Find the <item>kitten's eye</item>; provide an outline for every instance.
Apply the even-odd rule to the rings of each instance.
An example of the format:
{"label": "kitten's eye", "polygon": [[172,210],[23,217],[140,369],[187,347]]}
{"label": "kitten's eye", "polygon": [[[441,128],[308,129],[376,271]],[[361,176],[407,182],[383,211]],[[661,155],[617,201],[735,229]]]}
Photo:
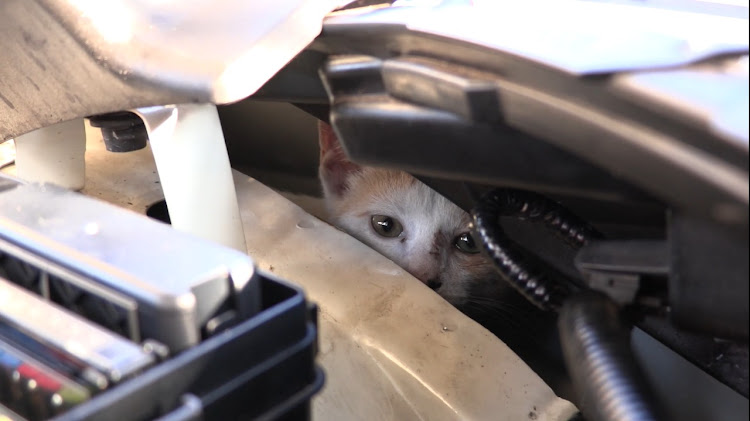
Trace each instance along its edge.
{"label": "kitten's eye", "polygon": [[373,215],[371,218],[371,224],[376,233],[382,236],[391,238],[399,236],[403,231],[403,227],[399,221],[391,217],[383,215]]}
{"label": "kitten's eye", "polygon": [[468,254],[475,254],[480,252],[471,234],[467,232],[459,235],[454,241],[454,245],[461,251]]}

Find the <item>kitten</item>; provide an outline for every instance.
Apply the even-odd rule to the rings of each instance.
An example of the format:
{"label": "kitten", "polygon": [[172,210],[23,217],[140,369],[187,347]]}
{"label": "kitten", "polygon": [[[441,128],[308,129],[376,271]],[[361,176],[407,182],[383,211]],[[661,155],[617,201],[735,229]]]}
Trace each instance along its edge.
{"label": "kitten", "polygon": [[470,218],[469,214],[410,175],[404,172],[357,165],[347,159],[331,127],[323,122],[319,124],[320,156],[320,177],[332,223],[392,260],[438,293],[454,306],[464,307],[481,297],[473,297],[475,289],[499,288],[500,283],[490,260],[481,253],[470,232]]}
{"label": "kitten", "polygon": [[562,397],[572,397],[561,356],[554,313],[540,311],[527,302],[523,297],[501,280],[489,258],[481,253],[470,232],[470,216],[460,208],[410,175],[404,172],[357,165],[347,159],[331,127],[319,121],[320,163],[319,172],[330,217],[330,222],[392,260],[434,290],[461,311],[482,325],[505,342]]}

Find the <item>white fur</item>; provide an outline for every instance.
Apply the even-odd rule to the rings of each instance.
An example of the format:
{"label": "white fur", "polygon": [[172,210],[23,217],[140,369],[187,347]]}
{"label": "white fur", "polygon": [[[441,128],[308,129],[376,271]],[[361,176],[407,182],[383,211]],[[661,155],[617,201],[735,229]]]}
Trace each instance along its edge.
{"label": "white fur", "polygon": [[[419,279],[426,283],[432,280],[438,280],[443,285],[436,291],[454,305],[462,305],[468,296],[470,283],[480,278],[487,278],[492,271],[491,266],[483,254],[467,254],[456,248],[454,242],[459,235],[469,231],[470,216],[457,206],[424,184],[401,172],[364,167],[359,171],[347,175],[346,190],[339,195],[326,190],[327,205],[331,213],[333,223],[395,262]],[[387,215],[400,221],[404,229],[398,237],[389,238],[379,235],[371,226],[371,215]]]}

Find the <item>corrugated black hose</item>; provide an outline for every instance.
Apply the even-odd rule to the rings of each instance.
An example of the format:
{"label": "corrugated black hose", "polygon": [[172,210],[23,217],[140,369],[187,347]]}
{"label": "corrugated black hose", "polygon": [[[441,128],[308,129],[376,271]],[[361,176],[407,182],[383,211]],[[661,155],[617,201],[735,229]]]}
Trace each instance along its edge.
{"label": "corrugated black hose", "polygon": [[618,307],[605,295],[588,291],[573,293],[574,287],[555,278],[554,272],[530,259],[507,237],[500,225],[500,217],[512,217],[543,224],[571,246],[578,249],[600,235],[595,229],[557,203],[539,194],[511,189],[497,189],[486,193],[472,211],[473,229],[476,239],[493,261],[502,278],[540,309],[560,311],[558,325],[564,357],[583,414],[588,420],[607,421],[654,421],[661,418],[656,417],[656,407],[651,401],[647,385],[630,350],[628,327],[622,321]]}
{"label": "corrugated black hose", "polygon": [[526,191],[507,189],[496,189],[486,194],[479,202],[472,211],[474,233],[484,250],[490,257],[503,278],[533,304],[544,310],[558,310],[563,301],[571,292],[570,286],[555,279],[551,279],[550,271],[536,264],[531,264],[529,260],[513,241],[508,238],[500,225],[499,217],[512,217],[537,223],[541,223],[560,237],[569,245],[577,249],[581,247],[589,240],[600,236],[597,231],[588,224],[557,203],[541,195]]}
{"label": "corrugated black hose", "polygon": [[577,395],[579,408],[588,420],[615,421],[649,421],[666,420],[663,416],[657,416],[658,408],[654,403],[646,381],[631,351],[629,329],[620,316],[619,309],[613,301],[602,294],[588,291],[574,295],[565,301],[559,315],[558,326],[565,362],[572,379],[574,389]]}

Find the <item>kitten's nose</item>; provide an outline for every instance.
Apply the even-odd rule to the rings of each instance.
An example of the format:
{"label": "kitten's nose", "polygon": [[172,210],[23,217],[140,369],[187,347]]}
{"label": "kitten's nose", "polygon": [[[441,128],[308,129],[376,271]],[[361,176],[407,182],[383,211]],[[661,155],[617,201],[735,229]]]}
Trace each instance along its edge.
{"label": "kitten's nose", "polygon": [[431,279],[426,282],[427,286],[434,290],[436,290],[442,286],[442,282],[436,279]]}

